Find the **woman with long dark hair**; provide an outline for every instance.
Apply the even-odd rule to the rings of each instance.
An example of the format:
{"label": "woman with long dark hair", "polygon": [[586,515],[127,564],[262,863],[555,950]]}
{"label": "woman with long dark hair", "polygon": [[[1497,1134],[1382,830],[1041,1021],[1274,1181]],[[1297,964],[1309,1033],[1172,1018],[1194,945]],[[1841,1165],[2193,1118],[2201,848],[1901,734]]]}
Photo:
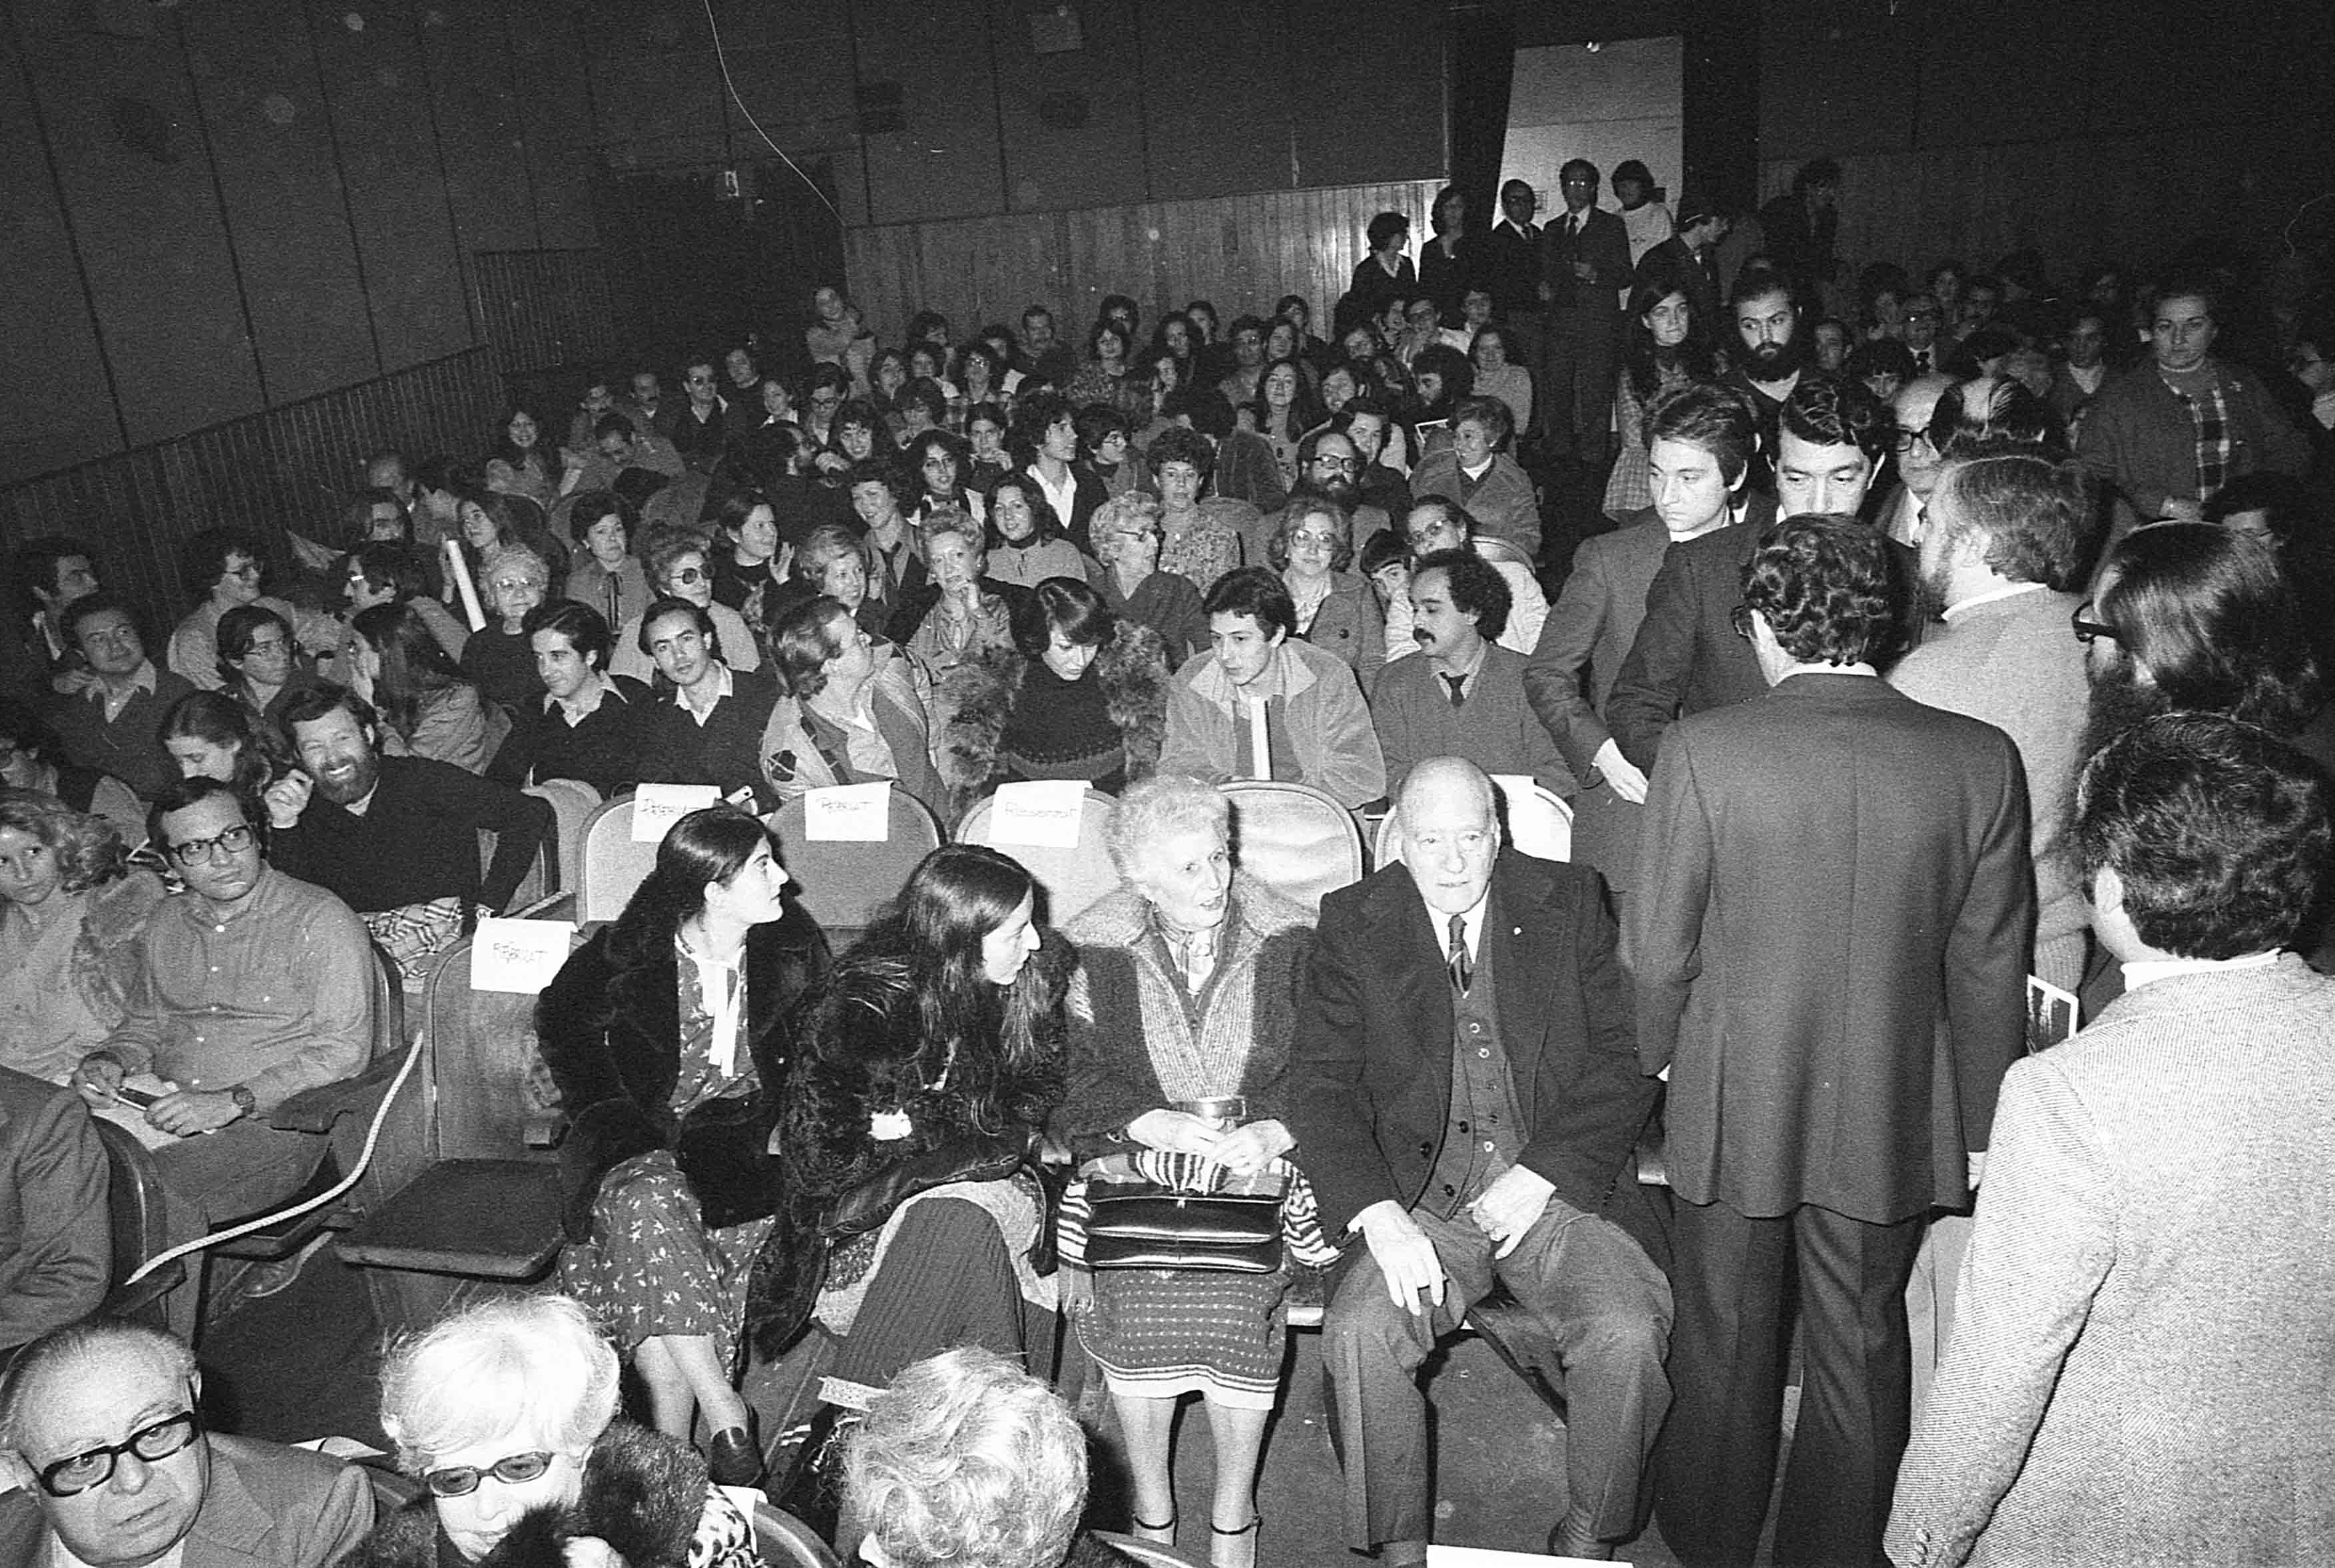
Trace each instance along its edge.
{"label": "woman with long dark hair", "polygon": [[1643,412],[1662,392],[1688,382],[1709,382],[1717,376],[1716,358],[1710,345],[1711,324],[1696,321],[1688,295],[1672,282],[1659,278],[1636,286],[1628,306],[1623,364],[1615,392],[1615,418],[1621,449],[1603,496],[1603,509],[1610,518],[1625,518],[1652,504],[1647,446],[1643,437]]}
{"label": "woman with long dark hair", "polygon": [[843,957],[807,1014],[775,1141],[786,1203],[753,1301],[758,1338],[771,1349],[791,1341],[815,1316],[840,1342],[822,1394],[830,1405],[859,1409],[903,1368],[942,1349],[972,1343],[1016,1358],[1048,1336],[1036,1331],[1058,1305],[1052,1276],[1038,1274],[1029,1257],[1045,1220],[1043,1195],[1026,1166],[1061,1094],[1064,992],[1074,954],[1037,920],[1031,874],[987,847],[950,844],[932,852],[911,876],[895,905]]}
{"label": "woman with long dark hair", "polygon": [[234,785],[244,799],[249,819],[257,821],[262,795],[289,764],[275,729],[261,729],[247,707],[224,692],[197,692],[179,700],[163,716],[157,735],[183,779],[206,778]]}
{"label": "woman with long dark hair", "polygon": [[797,1002],[826,978],[828,948],[816,924],[782,896],[789,881],[762,824],[739,808],[720,805],[683,816],[659,845],[654,866],[617,920],[574,953],[539,999],[537,1021],[542,1052],[572,1122],[560,1161],[568,1246],[562,1258],[562,1282],[611,1331],[645,1384],[655,1429],[685,1440],[702,1412],[716,1481],[751,1486],[761,1471],[744,1403],[734,1388],[749,1270],[771,1229],[781,1190],[777,1167],[767,1157]]}
{"label": "woman with long dark hair", "polygon": [[475,774],[482,773],[509,722],[491,724],[481,692],[445,653],[421,617],[407,605],[382,605],[362,612],[354,619],[349,646],[350,688],[373,704],[383,723],[383,750],[390,755],[405,754],[444,761]]}
{"label": "woman with long dark hair", "polygon": [[524,497],[547,510],[557,498],[562,471],[556,455],[548,455],[541,433],[545,426],[531,408],[516,403],[507,409],[485,470],[486,487],[494,493]]}

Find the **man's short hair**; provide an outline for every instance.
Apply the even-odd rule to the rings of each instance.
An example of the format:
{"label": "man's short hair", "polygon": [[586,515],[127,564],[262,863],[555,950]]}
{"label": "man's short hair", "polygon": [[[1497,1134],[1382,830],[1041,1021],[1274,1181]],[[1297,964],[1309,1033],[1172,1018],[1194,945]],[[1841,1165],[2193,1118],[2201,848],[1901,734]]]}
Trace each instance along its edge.
{"label": "man's short hair", "polygon": [[1793,293],[1791,282],[1782,272],[1771,266],[1747,266],[1736,278],[1728,301],[1730,315],[1749,301],[1778,295],[1790,298]]}
{"label": "man's short hair", "polygon": [[1743,604],[1764,617],[1783,652],[1801,663],[1844,665],[1874,662],[1888,649],[1896,632],[1888,539],[1849,517],[1835,514],[1806,514],[1781,520],[1769,530],[1743,570]]}
{"label": "man's short hair", "polygon": [[57,591],[57,567],[63,561],[77,557],[94,563],[95,557],[88,547],[66,536],[52,534],[28,540],[13,553],[10,570],[17,585],[24,613],[28,615],[41,608],[41,601],[34,594],[53,595]]}
{"label": "man's short hair", "polygon": [[1462,399],[1453,407],[1452,422],[1455,429],[1460,423],[1472,421],[1480,424],[1491,437],[1490,444],[1496,450],[1505,445],[1514,433],[1515,423],[1513,411],[1502,398],[1471,395]]}
{"label": "man's short hair", "polygon": [[102,613],[119,613],[127,618],[150,655],[152,644],[137,612],[124,597],[109,590],[101,589],[73,601],[64,613],[63,630],[68,643],[78,645],[82,625],[88,618]]}
{"label": "man's short hair", "polygon": [[1231,400],[1216,386],[1186,385],[1170,393],[1161,411],[1168,419],[1189,418],[1192,430],[1220,442],[1231,434],[1236,422]]}
{"label": "man's short hair", "polygon": [[1022,312],[1021,319],[1025,327],[1032,320],[1042,318],[1051,321],[1054,317],[1051,308],[1042,304],[1031,304]]}
{"label": "man's short hair", "polygon": [[1858,381],[1805,373],[1781,406],[1779,430],[1814,446],[1854,446],[1876,462],[1891,447],[1893,419],[1890,411]]}
{"label": "man's short hair", "polygon": [[1842,167],[1830,157],[1818,157],[1801,165],[1795,174],[1793,183],[1794,191],[1803,193],[1808,189],[1827,187],[1837,188],[1842,180]]}
{"label": "man's short hair", "polygon": [[893,411],[904,413],[910,406],[921,408],[935,425],[942,424],[947,416],[947,399],[935,382],[927,377],[920,377],[905,383],[895,395],[892,404]]}
{"label": "man's short hair", "polygon": [[2330,850],[2328,780],[2311,760],[2263,729],[2217,714],[2183,711],[2143,720],[2104,746],[2086,763],[2077,780],[2071,840],[2086,886],[2102,867],[2114,868],[2124,886],[2124,908],[2140,939],[2155,949],[2185,958],[2218,961],[2283,947],[2293,939],[2316,904]]}
{"label": "man's short hair", "polygon": [[216,527],[199,530],[187,540],[181,550],[181,566],[187,584],[200,595],[226,571],[228,560],[238,554],[263,566],[266,564],[266,547],[251,534],[231,527]]}
{"label": "man's short hair", "polygon": [[2210,524],[2168,521],[2136,529],[2117,544],[2110,557],[2095,601],[2095,618],[2115,629],[2117,644],[2146,666],[2158,692],[2172,708],[2226,713],[2286,735],[2296,731],[2318,711],[2321,686],[2295,592],[2272,547],[2263,541]]}
{"label": "man's short hair", "polygon": [[2221,322],[2224,291],[2217,279],[2204,272],[2178,272],[2168,276],[2158,289],[2156,296],[2160,308],[2164,302],[2178,298],[2196,298],[2203,302],[2207,316],[2217,324]]}
{"label": "man's short hair", "polygon": [[1885,373],[1894,375],[1901,383],[1914,377],[1919,370],[1912,351],[1900,339],[1884,338],[1863,341],[1852,347],[1844,370],[1847,377],[1861,383],[1873,375]]}
{"label": "man's short hair", "polygon": [[1397,521],[1405,536],[1409,533],[1409,519],[1421,511],[1427,511],[1457,527],[1465,538],[1472,539],[1478,531],[1479,524],[1464,505],[1446,496],[1432,494],[1415,498]]}
{"label": "man's short hair", "polygon": [[317,721],[336,710],[347,712],[363,730],[378,734],[379,714],[366,699],[346,687],[334,682],[321,681],[297,690],[286,699],[281,721],[286,738],[293,738],[296,725]]}
{"label": "man's short hair", "polygon": [[1726,483],[1731,488],[1747,472],[1759,446],[1759,418],[1746,394],[1736,388],[1717,383],[1687,382],[1659,394],[1645,411],[1644,429],[1649,451],[1656,440],[1670,440],[1694,446],[1713,457]]}
{"label": "man's short hair", "polygon": [[1429,570],[1443,570],[1453,606],[1474,621],[1478,634],[1486,642],[1496,642],[1507,628],[1513,605],[1513,592],[1500,571],[1471,549],[1460,548],[1434,551],[1418,560],[1411,568],[1412,581]]}
{"label": "man's short hair", "polygon": [[597,671],[606,673],[613,652],[613,633],[605,615],[591,606],[571,599],[548,600],[528,612],[522,621],[522,635],[530,640],[538,632],[550,631],[565,638],[572,648]]}
{"label": "man's short hair", "polygon": [[398,603],[424,595],[428,579],[423,557],[415,547],[400,541],[376,540],[364,543],[350,554],[349,561],[373,587],[389,589]]}
{"label": "man's short hair", "polygon": [[2066,589],[2077,582],[2089,552],[2095,491],[2088,471],[2076,460],[2055,461],[2031,448],[1990,446],[1951,460],[1943,466],[1927,506],[1927,523],[1949,546],[1972,531],[1984,537],[1982,557],[1990,569],[2008,580]]}
{"label": "man's short hair", "polygon": [[181,1341],[160,1330],[124,1319],[96,1315],[47,1331],[22,1347],[0,1380],[0,1448],[23,1455],[25,1436],[22,1429],[23,1408],[28,1391],[49,1367],[111,1347],[135,1348],[152,1353],[169,1368],[176,1379],[191,1385],[199,1376],[195,1355]]}
{"label": "man's short hair", "polygon": [[636,636],[636,644],[642,654],[652,656],[652,633],[656,622],[671,615],[686,613],[710,644],[716,640],[718,634],[710,611],[693,601],[673,595],[666,595],[654,600],[643,613]]}
{"label": "man's short hair", "polygon": [[1600,171],[1594,163],[1585,159],[1576,158],[1566,160],[1561,167],[1559,172],[1560,183],[1572,177],[1575,170],[1584,171],[1593,183],[1600,179]]}
{"label": "man's short hair", "polygon": [[1212,617],[1217,614],[1251,615],[1269,639],[1275,628],[1287,634],[1296,631],[1296,612],[1292,595],[1279,575],[1264,566],[1237,567],[1220,576],[1209,588],[1203,604],[1203,615]]}
{"label": "man's short hair", "polygon": [[167,848],[168,842],[162,824],[169,815],[189,808],[207,799],[221,797],[234,803],[265,850],[267,822],[266,812],[257,811],[237,784],[203,776],[179,779],[169,783],[150,805],[147,823],[147,837],[152,846]]}
{"label": "man's short hair", "polygon": [[612,411],[599,418],[594,424],[593,435],[596,441],[613,436],[620,436],[629,442],[635,438],[635,428],[632,420],[623,412]]}

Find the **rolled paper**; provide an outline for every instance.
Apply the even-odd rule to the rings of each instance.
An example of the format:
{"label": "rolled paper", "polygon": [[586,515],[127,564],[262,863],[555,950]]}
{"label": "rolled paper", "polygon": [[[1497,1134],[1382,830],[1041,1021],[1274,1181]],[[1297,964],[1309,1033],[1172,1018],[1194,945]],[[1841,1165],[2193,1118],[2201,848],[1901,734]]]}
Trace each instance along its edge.
{"label": "rolled paper", "polygon": [[447,557],[450,580],[456,584],[470,628],[474,633],[485,629],[486,619],[470,574],[458,540],[449,537],[442,542]]}

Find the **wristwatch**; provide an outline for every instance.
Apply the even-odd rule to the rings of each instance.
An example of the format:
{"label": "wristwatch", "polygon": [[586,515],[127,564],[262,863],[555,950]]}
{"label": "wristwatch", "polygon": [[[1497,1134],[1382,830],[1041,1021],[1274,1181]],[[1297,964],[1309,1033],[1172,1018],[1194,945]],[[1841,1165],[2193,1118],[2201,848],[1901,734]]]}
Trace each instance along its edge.
{"label": "wristwatch", "polygon": [[237,1108],[239,1118],[248,1118],[257,1115],[257,1099],[248,1088],[241,1084],[229,1087],[226,1091]]}

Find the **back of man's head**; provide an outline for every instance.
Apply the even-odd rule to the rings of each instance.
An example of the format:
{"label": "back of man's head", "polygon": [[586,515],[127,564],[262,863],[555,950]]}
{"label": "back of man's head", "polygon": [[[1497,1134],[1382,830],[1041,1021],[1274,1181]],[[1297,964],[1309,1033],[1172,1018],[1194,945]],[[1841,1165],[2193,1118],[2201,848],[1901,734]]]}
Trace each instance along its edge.
{"label": "back of man's head", "polygon": [[2273,549],[2263,540],[2204,523],[2165,522],[2135,530],[2117,546],[2102,572],[2094,604],[2095,619],[2112,628],[2121,656],[2144,669],[2155,695],[2168,707],[2228,714],[2282,734],[2291,733],[2317,711],[2321,686],[2296,595]]}
{"label": "back of man's head", "polygon": [[2274,950],[2289,944],[2316,902],[2330,848],[2328,780],[2310,760],[2266,731],[2220,715],[2177,711],[2144,721],[2106,745],[2087,763],[2078,779],[2072,838],[2084,884],[2097,894],[2098,873],[2111,869],[2121,886],[2121,907],[2141,942],[2156,951],[2185,958],[2219,961]]}
{"label": "back of man's head", "polygon": [[1998,443],[1973,447],[1944,465],[1927,505],[1928,528],[1939,533],[1939,546],[1947,550],[1974,536],[1988,568],[2005,580],[2067,589],[2078,579],[2090,552],[2095,489],[2087,469],[2072,460],[2053,460],[2033,447],[2019,443]]}
{"label": "back of man's head", "polygon": [[1782,652],[1799,663],[1843,666],[1877,661],[1889,648],[1897,632],[1889,546],[1884,536],[1847,516],[1795,515],[1771,528],[1743,570],[1743,604],[1765,619]]}

